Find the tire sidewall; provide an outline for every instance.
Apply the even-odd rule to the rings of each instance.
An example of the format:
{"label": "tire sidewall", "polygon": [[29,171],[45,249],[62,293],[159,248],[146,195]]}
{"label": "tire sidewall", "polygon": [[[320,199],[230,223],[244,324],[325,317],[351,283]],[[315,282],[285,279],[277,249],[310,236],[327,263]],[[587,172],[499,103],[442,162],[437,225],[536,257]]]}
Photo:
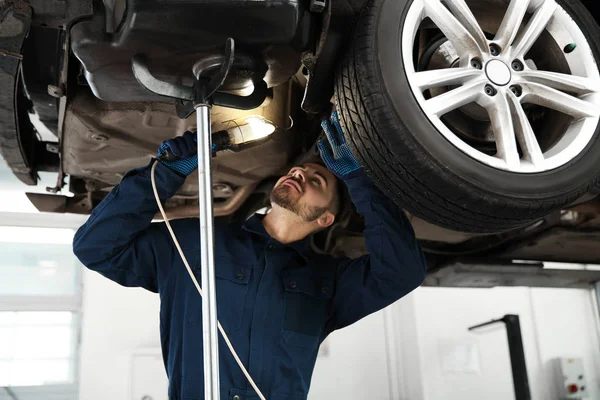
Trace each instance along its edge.
{"label": "tire sidewall", "polygon": [[[582,190],[582,187],[588,187],[600,176],[600,164],[594,155],[600,154],[600,124],[596,129],[594,136],[586,148],[573,160],[564,166],[547,172],[532,174],[520,174],[499,170],[486,165],[470,157],[451,144],[433,125],[424,114],[411,89],[403,66],[402,47],[402,33],[406,16],[413,0],[381,0],[378,16],[376,37],[374,38],[376,49],[376,69],[379,74],[382,92],[398,126],[405,128],[403,132],[388,132],[384,135],[393,153],[394,148],[403,148],[409,145],[416,151],[424,152],[432,164],[427,166],[433,173],[441,177],[448,174],[453,175],[452,180],[459,179],[466,185],[466,189],[482,190],[493,195],[522,200],[547,199],[563,196]],[[572,17],[586,36],[596,60],[600,60],[600,51],[599,28],[592,17],[578,1],[557,1]]]}

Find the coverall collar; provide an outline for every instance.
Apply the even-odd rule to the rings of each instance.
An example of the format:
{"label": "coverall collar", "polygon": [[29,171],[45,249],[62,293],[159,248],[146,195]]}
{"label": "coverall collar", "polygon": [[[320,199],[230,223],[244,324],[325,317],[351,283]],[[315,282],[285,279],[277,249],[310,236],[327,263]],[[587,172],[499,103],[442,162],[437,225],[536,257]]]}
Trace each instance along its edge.
{"label": "coverall collar", "polygon": [[264,215],[256,214],[248,219],[242,226],[244,230],[251,232],[266,238],[271,239],[280,245],[280,246],[289,247],[295,250],[306,261],[308,261],[311,250],[310,245],[310,237],[308,236],[301,240],[285,245],[284,245],[277,241],[268,234],[263,225],[262,222]]}

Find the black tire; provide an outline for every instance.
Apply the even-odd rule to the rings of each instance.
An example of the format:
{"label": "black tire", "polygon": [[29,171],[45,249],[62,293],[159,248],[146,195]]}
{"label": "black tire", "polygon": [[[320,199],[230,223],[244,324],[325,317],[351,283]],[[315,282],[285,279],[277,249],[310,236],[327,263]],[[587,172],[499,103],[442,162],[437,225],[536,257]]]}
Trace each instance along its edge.
{"label": "black tire", "polygon": [[[596,160],[600,150],[600,136],[598,127],[593,139],[579,156],[563,167],[543,173],[524,175],[494,169],[469,157],[445,140],[426,117],[412,93],[402,67],[400,34],[411,0],[374,0],[366,5],[357,23],[354,39],[338,73],[336,84],[336,106],[352,150],[375,183],[399,205],[414,214],[439,226],[466,232],[499,232],[522,226],[572,202],[587,192],[600,175],[600,163]],[[587,37],[596,59],[600,61],[600,30],[595,20],[579,1],[557,0],[573,18]]]}

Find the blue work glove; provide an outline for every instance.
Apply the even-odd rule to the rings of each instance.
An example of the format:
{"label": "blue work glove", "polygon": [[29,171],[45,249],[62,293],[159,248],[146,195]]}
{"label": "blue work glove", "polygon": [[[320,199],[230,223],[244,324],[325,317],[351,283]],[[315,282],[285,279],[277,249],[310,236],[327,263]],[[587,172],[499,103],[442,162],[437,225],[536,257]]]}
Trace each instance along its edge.
{"label": "blue work glove", "polygon": [[196,135],[197,134],[187,131],[182,136],[164,141],[159,148],[156,158],[166,165],[167,167],[185,177],[191,174],[198,166]]}
{"label": "blue work glove", "polygon": [[352,153],[350,148],[344,136],[339,120],[337,112],[333,112],[331,116],[331,122],[325,119],[321,124],[328,140],[327,141],[321,140],[317,143],[322,159],[329,170],[340,179],[346,179],[356,174],[363,169]]}

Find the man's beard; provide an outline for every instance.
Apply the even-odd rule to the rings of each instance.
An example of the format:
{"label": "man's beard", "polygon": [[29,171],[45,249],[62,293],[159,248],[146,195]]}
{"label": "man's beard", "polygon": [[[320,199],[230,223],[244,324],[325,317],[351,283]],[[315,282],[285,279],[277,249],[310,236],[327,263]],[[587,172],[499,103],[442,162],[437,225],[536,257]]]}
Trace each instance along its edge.
{"label": "man's beard", "polygon": [[294,213],[307,222],[312,222],[316,220],[326,212],[327,208],[314,206],[302,205],[299,202],[299,198],[295,198],[290,195],[290,188],[287,186],[281,185],[273,190],[270,196],[271,203],[277,205]]}

